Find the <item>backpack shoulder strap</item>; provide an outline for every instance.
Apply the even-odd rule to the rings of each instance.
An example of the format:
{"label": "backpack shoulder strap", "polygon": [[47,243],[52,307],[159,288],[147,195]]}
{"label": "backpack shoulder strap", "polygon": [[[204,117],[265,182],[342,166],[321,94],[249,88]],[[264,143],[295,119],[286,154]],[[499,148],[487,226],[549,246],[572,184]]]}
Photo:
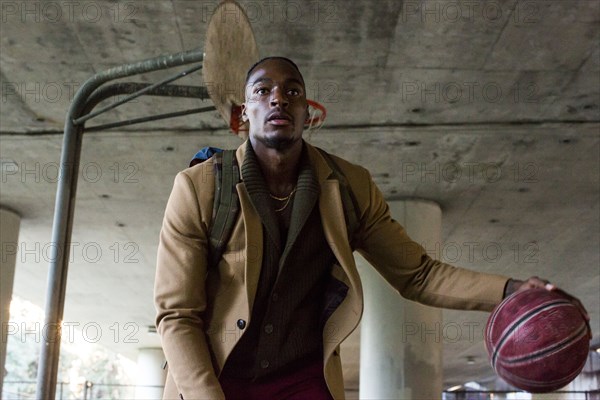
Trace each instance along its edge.
{"label": "backpack shoulder strap", "polygon": [[215,188],[212,221],[209,236],[209,267],[215,267],[218,263],[222,255],[233,230],[240,207],[236,186],[240,179],[239,167],[235,155],[235,150],[225,150],[222,152],[214,154],[214,162]]}
{"label": "backpack shoulder strap", "polygon": [[348,237],[351,243],[355,232],[358,231],[360,224],[360,210],[355,196],[345,175],[331,155],[322,149],[317,148],[324,158],[333,172],[333,176],[339,181],[340,194],[344,211],[344,215],[347,229]]}

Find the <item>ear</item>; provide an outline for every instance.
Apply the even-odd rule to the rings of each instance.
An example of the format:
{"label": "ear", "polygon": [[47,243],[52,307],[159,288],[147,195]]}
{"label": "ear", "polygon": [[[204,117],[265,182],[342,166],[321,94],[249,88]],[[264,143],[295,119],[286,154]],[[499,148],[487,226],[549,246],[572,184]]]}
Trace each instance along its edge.
{"label": "ear", "polygon": [[308,121],[310,119],[310,115],[309,106],[307,105],[305,112],[306,116],[305,117],[305,121]]}
{"label": "ear", "polygon": [[242,111],[241,112],[242,119],[245,123],[248,119],[248,117],[246,113],[246,107],[245,103],[242,103],[241,107]]}

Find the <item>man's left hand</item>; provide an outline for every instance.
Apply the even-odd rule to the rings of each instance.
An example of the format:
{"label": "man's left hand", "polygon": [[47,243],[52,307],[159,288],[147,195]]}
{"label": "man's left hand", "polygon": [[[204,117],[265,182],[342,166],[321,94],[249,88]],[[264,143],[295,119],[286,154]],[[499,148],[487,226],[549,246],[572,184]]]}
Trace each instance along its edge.
{"label": "man's left hand", "polygon": [[544,288],[548,290],[553,290],[557,288],[547,280],[534,276],[524,281],[514,279],[510,279],[507,284],[504,294],[505,298],[518,291],[535,288]]}
{"label": "man's left hand", "polygon": [[592,336],[589,324],[590,318],[585,308],[579,299],[558,288],[558,287],[546,280],[536,276],[533,276],[525,281],[510,279],[507,283],[504,294],[505,298],[516,292],[534,288],[543,288],[550,291],[554,291],[559,293],[576,305],[584,317],[588,325],[588,329],[590,340]]}

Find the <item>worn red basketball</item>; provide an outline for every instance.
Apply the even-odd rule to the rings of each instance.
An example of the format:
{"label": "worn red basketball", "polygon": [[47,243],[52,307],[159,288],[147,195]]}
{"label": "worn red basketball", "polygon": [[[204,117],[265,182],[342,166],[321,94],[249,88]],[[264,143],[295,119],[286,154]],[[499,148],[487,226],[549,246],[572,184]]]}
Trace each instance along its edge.
{"label": "worn red basketball", "polygon": [[485,333],[485,341],[492,366],[498,375],[515,387],[534,393],[550,392],[562,388],[573,380],[583,369],[588,355],[590,338],[588,325],[581,311],[560,292],[538,288],[520,291],[508,297],[495,308],[487,322]]}

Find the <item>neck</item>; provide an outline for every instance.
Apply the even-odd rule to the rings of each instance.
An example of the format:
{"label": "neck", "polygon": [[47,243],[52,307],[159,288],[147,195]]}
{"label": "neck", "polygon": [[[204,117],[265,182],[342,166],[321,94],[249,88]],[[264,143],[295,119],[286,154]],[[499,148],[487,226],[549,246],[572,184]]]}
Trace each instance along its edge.
{"label": "neck", "polygon": [[258,162],[269,190],[273,195],[280,196],[286,196],[292,191],[296,184],[298,175],[298,170],[302,149],[302,141],[300,140],[292,146],[284,149],[275,149],[266,146],[259,141],[250,138],[253,149],[257,157]]}

